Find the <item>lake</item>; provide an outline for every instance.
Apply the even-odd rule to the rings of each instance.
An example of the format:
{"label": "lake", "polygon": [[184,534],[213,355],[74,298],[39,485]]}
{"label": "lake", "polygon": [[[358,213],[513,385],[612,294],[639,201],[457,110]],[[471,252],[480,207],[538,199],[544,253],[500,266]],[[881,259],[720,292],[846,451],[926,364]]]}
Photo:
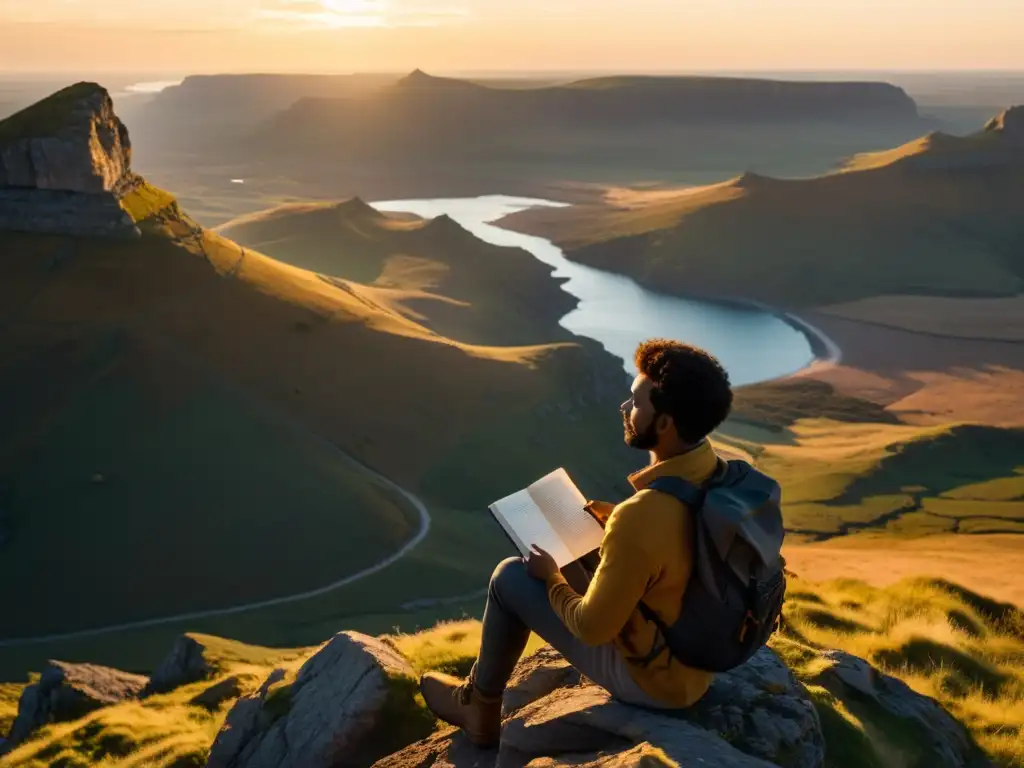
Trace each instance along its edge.
{"label": "lake", "polygon": [[644,339],[663,336],[705,347],[721,361],[735,386],[773,379],[795,372],[816,359],[806,335],[770,311],[679,298],[650,291],[629,278],[569,261],[557,246],[545,239],[503,229],[491,223],[511,213],[534,207],[561,207],[567,204],[544,200],[495,195],[467,198],[377,201],[370,204],[382,212],[407,212],[429,219],[446,214],[486,243],[522,248],[555,270],[553,276],[567,279],[562,288],[580,301],[578,307],[561,319],[561,325],[575,334],[593,339],[621,360],[629,376],[635,375],[632,357],[637,344]]}

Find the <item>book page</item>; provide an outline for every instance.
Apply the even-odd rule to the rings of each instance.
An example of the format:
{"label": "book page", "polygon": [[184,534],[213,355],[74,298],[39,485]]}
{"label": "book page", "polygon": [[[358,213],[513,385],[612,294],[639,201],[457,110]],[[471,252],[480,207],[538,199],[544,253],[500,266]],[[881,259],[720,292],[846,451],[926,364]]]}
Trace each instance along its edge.
{"label": "book page", "polygon": [[599,547],[604,534],[602,527],[585,509],[586,499],[572,481],[563,467],[559,468],[529,486],[526,491],[543,513],[547,521],[562,544],[565,551],[565,562],[561,561],[554,551],[548,550],[555,558],[560,568]]}
{"label": "book page", "polygon": [[560,567],[572,561],[572,557],[550,523],[527,490],[521,490],[490,505],[491,511],[524,556],[528,556],[531,551],[530,546],[535,544],[552,555]]}

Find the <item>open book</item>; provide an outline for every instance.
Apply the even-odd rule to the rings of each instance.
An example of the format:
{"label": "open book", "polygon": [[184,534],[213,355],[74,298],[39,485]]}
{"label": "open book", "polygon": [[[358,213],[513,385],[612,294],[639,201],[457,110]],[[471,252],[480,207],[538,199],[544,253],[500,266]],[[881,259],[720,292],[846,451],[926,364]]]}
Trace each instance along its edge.
{"label": "open book", "polygon": [[489,508],[523,556],[529,555],[534,544],[551,554],[559,569],[598,548],[603,537],[603,528],[585,509],[586,499],[569,477],[564,468],[559,468],[533,483],[526,488],[492,503]]}

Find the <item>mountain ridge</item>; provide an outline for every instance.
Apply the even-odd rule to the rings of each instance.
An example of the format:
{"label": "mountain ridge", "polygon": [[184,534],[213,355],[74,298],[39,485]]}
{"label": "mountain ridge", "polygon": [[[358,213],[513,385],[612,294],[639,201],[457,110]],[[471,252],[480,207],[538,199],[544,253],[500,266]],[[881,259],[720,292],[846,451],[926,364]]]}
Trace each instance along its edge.
{"label": "mountain ridge", "polygon": [[[465,342],[503,344],[564,340],[569,337],[558,321],[576,306],[576,300],[560,288],[561,281],[552,277],[553,269],[524,251],[485,244],[446,213],[428,219],[380,212],[357,197],[336,203],[290,204],[239,217],[217,228],[217,232],[278,259],[345,282],[352,292],[426,325],[443,336]],[[508,323],[509,316],[520,318],[518,323]]]}
{"label": "mountain ridge", "polygon": [[[987,128],[962,138],[934,132],[892,149],[856,155],[832,172],[808,178],[781,179],[750,172],[710,186],[633,193],[622,205],[611,199],[592,205],[524,211],[502,219],[502,226],[554,239],[570,258],[596,267],[626,273],[651,286],[689,296],[744,298],[787,307],[806,307],[851,301],[883,293],[1007,296],[1024,290],[1024,264],[1013,245],[1023,235],[1024,145],[1016,140],[1018,107],[989,122]],[[931,252],[928,261],[916,257],[924,248]]]}

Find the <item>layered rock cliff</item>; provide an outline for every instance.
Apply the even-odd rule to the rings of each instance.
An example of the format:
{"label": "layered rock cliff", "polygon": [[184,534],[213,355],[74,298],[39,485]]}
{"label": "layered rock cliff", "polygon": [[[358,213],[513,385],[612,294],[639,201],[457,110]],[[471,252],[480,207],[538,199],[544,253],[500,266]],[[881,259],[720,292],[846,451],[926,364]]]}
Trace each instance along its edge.
{"label": "layered rock cliff", "polygon": [[0,229],[76,235],[136,236],[140,233],[132,217],[120,203],[141,181],[131,170],[131,144],[127,128],[116,116],[110,94],[98,84],[82,82],[64,89],[0,122]]}

